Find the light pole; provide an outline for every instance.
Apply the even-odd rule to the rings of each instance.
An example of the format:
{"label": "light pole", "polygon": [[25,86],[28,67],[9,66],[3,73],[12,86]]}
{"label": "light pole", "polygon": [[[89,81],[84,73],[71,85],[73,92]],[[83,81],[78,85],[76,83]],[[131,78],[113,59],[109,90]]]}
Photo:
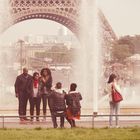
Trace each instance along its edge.
{"label": "light pole", "polygon": [[23,61],[23,47],[24,41],[23,40],[19,40],[18,42],[20,47],[20,70],[22,74]]}

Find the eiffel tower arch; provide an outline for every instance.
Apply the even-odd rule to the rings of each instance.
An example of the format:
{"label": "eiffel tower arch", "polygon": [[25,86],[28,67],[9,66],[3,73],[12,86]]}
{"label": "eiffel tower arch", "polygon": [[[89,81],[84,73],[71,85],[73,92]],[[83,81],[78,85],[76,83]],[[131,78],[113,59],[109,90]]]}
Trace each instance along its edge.
{"label": "eiffel tower arch", "polygon": [[73,32],[74,34],[78,35],[79,25],[78,21],[79,11],[78,9],[80,1],[78,0],[11,0],[9,1],[10,7],[10,13],[12,18],[11,19],[11,24],[15,24],[25,20],[34,19],[46,19],[54,21],[59,23],[63,25]]}
{"label": "eiffel tower arch", "polygon": [[[3,31],[7,29],[9,27],[15,24],[26,20],[33,19],[46,19],[54,21],[63,25],[73,32],[77,37],[79,37],[80,25],[80,18],[79,20],[80,14],[80,4],[81,0],[7,0],[8,8],[6,9],[10,12],[2,16],[5,17],[3,22],[2,23],[1,22]],[[99,9],[98,18],[99,16],[99,21],[101,24],[101,25],[103,36],[107,36],[104,38],[108,38],[108,40],[112,40],[117,39],[117,38],[111,27],[103,14]],[[3,11],[6,12],[8,11]]]}

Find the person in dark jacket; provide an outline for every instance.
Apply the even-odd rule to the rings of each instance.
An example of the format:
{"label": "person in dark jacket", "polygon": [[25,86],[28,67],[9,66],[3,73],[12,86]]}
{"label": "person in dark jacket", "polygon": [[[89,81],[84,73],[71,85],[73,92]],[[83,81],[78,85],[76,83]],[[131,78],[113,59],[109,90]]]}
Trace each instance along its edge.
{"label": "person in dark jacket", "polygon": [[38,91],[39,95],[40,96],[41,96],[42,101],[43,105],[43,109],[44,121],[46,120],[46,114],[47,104],[48,96],[50,93],[52,85],[52,79],[51,72],[49,68],[44,68],[42,69],[40,75],[41,73],[41,76],[39,80],[39,88],[38,86],[39,92]]}
{"label": "person in dark jacket", "polygon": [[39,73],[38,72],[34,72],[33,77],[33,84],[32,82],[33,86],[33,91],[32,95],[29,99],[30,105],[30,109],[31,121],[33,121],[34,116],[33,118],[34,114],[34,108],[36,108],[36,114],[37,118],[36,116],[36,121],[39,121],[40,109],[41,98],[42,97],[38,96],[38,92],[39,78]]}
{"label": "person in dark jacket", "polygon": [[68,94],[66,96],[66,103],[68,106],[66,112],[66,118],[70,124],[72,128],[73,127],[76,127],[75,120],[76,119],[80,119],[81,108],[80,101],[81,99],[82,101],[82,97],[80,93],[76,91],[77,85],[74,83],[73,82],[70,86],[70,90]]}
{"label": "person in dark jacket", "polygon": [[15,92],[17,99],[18,97],[19,105],[18,111],[20,118],[20,120],[23,121],[28,120],[26,116],[26,114],[27,102],[32,93],[32,76],[28,74],[28,70],[27,68],[23,68],[23,73],[21,75],[17,76],[15,83]]}
{"label": "person in dark jacket", "polygon": [[57,117],[60,117],[60,127],[63,128],[64,128],[64,121],[66,108],[65,99],[66,94],[64,90],[62,89],[62,85],[59,81],[58,84],[57,82],[54,91],[53,89],[49,97],[49,106],[52,118],[54,128],[57,128],[58,126],[57,121]]}

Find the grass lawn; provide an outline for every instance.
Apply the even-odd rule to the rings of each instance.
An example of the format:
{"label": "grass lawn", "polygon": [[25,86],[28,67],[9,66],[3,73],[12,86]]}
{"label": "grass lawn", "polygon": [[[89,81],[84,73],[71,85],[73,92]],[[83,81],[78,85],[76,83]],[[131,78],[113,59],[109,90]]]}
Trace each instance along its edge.
{"label": "grass lawn", "polygon": [[98,129],[88,129],[84,128],[68,129],[43,129],[39,128],[33,129],[0,129],[0,140],[140,140],[140,128],[136,127],[134,128],[128,128],[110,129],[106,128]]}

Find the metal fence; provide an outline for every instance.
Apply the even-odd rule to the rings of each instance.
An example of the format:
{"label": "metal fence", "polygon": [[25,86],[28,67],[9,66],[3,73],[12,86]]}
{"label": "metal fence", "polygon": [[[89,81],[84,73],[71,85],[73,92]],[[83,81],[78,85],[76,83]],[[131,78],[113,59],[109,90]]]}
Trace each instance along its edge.
{"label": "metal fence", "polygon": [[[46,116],[46,121],[34,122],[26,121],[28,122],[22,123],[19,120],[19,116],[13,115],[1,115],[0,118],[0,122],[1,126],[0,127],[3,128],[34,128],[38,127],[47,128],[52,128],[52,125],[51,116]],[[96,115],[92,114],[94,115],[81,115],[81,119],[80,120],[76,120],[76,124],[78,127],[89,128],[103,127],[107,127],[109,123],[109,119],[110,115],[106,114],[102,115],[103,114]],[[140,114],[124,114],[120,115],[113,115],[111,116],[115,116],[113,117],[118,116],[120,120],[120,124],[122,127],[137,126],[135,125],[140,126]],[[69,128],[70,126],[66,120],[65,123],[66,128]],[[43,119],[44,116],[39,116],[40,119]],[[29,118],[32,116],[26,116]],[[60,123],[60,120],[58,120],[58,123]],[[36,117],[38,116],[34,116],[32,117]]]}

